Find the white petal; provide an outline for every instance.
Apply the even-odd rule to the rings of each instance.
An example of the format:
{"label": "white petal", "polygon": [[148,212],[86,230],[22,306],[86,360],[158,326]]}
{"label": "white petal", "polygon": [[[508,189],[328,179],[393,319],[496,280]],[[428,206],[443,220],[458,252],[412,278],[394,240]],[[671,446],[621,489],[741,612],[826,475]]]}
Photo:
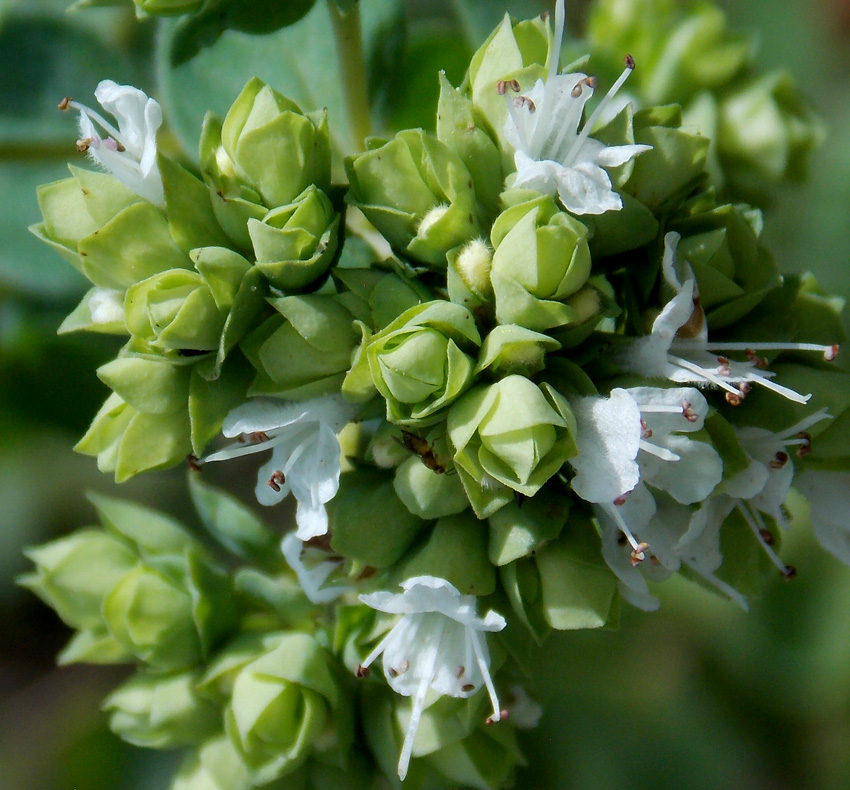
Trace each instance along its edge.
{"label": "white petal", "polygon": [[574,491],[585,501],[597,503],[610,503],[631,490],[638,484],[640,477],[639,468],[635,460],[639,447],[641,429],[639,409],[633,398],[625,390],[617,388],[612,391],[610,398],[584,398],[574,401],[572,405],[577,424],[576,444],[580,453],[569,461],[577,474],[571,484]]}

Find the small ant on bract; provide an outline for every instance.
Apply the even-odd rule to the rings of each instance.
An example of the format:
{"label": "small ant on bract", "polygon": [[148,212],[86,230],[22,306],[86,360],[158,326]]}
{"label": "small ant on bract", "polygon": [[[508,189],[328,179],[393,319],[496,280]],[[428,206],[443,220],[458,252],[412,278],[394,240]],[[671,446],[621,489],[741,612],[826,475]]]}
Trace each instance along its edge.
{"label": "small ant on bract", "polygon": [[442,474],[446,473],[446,466],[441,463],[434,450],[427,440],[409,431],[401,430],[402,437],[400,443],[409,451],[415,455],[417,455],[425,466],[432,471],[438,474]]}

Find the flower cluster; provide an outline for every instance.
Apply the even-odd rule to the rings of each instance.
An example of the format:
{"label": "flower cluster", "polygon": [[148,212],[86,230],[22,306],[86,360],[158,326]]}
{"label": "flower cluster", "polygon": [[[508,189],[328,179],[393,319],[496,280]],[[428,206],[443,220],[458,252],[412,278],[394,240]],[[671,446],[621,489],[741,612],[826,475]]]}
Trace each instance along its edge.
{"label": "flower cluster", "polygon": [[[116,733],[143,746],[190,746],[173,790],[259,787],[289,777],[309,787],[366,787],[380,772],[418,786],[507,787],[522,760],[514,730],[539,718],[517,683],[523,629],[540,643],[550,631],[601,627],[615,623],[620,599],[647,610],[659,606],[651,585],[679,572],[743,606],[769,573],[795,574],[778,554],[790,487],[811,495],[814,532],[829,551],[850,562],[847,475],[850,386],[835,362],[842,331],[833,306],[809,276],[782,276],[761,238],[761,210],[727,200],[714,157],[719,149],[731,184],[734,142],[748,130],[695,128],[672,100],[740,102],[710,82],[661,83],[659,62],[622,52],[625,66],[600,98],[606,70],[597,35],[610,3],[598,3],[589,44],[599,75],[560,67],[565,5],[557,0],[553,20],[504,21],[475,54],[459,89],[442,77],[435,133],[404,129],[344,160],[348,189],[332,187],[328,113],[309,113],[255,77],[222,119],[208,114],[201,132],[198,176],[156,150],[160,107],[139,90],[104,81],[95,95],[118,127],[73,100],[61,106],[80,111],[80,146],[105,173],[71,167],[71,177],[39,189],[43,220],[33,231],[67,257],[93,286],[62,327],[125,335],[127,345],[97,374],[114,391],[77,447],[120,480],[191,457],[193,496],[207,530],[238,559],[236,570],[219,568],[175,524],[125,504],[98,505],[104,525],[31,551],[37,570],[24,581],[78,631],[64,660],[140,661],[143,669],[106,701]],[[294,495],[296,529],[280,538],[234,499],[199,480],[208,464],[268,451],[257,475],[256,499],[268,507]],[[384,243],[368,260],[362,250],[376,230]],[[721,41],[734,75],[737,49]],[[384,678],[370,677],[369,667],[381,656]],[[86,575],[92,562],[101,570],[96,585]]]}

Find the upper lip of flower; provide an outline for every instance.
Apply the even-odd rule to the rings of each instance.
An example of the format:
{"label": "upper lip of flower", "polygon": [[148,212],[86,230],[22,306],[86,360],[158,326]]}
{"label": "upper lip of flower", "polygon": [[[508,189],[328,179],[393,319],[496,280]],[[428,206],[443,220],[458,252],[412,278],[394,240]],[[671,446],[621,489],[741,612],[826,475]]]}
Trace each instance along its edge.
{"label": "upper lip of flower", "polygon": [[[97,112],[78,102],[66,98],[59,106],[63,109],[74,109],[80,112],[79,124],[80,138],[77,148],[87,152],[93,160],[142,197],[160,206],[164,204],[164,192],[156,161],[156,133],[162,122],[161,106],[142,91],[131,86],[120,85],[110,80],[102,80],[97,87],[94,95],[102,107],[114,116],[118,124],[117,129]],[[98,131],[98,127],[105,133],[105,137]]]}

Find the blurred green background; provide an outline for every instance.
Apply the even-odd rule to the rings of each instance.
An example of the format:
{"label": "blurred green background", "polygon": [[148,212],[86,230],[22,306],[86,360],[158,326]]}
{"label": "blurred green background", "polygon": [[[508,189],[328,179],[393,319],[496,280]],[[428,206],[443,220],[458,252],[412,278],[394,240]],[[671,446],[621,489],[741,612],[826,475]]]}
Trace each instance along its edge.
{"label": "blurred green background", "polygon": [[[93,370],[116,352],[116,342],[92,335],[56,337],[56,328],[86,289],[82,278],[25,230],[39,219],[35,186],[65,176],[65,161],[74,160],[75,123],[55,109],[65,94],[86,102],[102,77],[136,84],[161,99],[174,123],[171,147],[189,146],[204,106],[223,112],[253,71],[284,92],[293,74],[271,40],[246,45],[229,36],[175,73],[166,68],[156,24],[138,24],[129,8],[64,13],[65,0],[0,0],[0,365],[0,785],[6,790],[165,790],[177,759],[174,755],[128,748],[108,731],[99,703],[125,673],[119,669],[90,667],[54,668],[54,657],[69,634],[52,612],[12,581],[29,566],[21,550],[85,525],[94,513],[83,495],[87,488],[137,499],[188,519],[183,471],[156,473],[117,488],[93,462],[70,451],[106,395]],[[518,787],[593,790],[641,788],[850,788],[850,633],[845,618],[850,602],[850,571],[815,546],[804,523],[785,542],[782,555],[800,571],[793,583],[776,582],[746,616],[731,604],[676,580],[660,588],[662,611],[651,615],[625,608],[621,631],[556,634],[550,641],[531,686],[547,704],[540,729],[525,739],[529,766],[519,777]],[[850,198],[850,5],[842,0],[727,0],[725,6],[734,29],[758,32],[760,64],[789,68],[826,122],[830,132],[806,186],[779,192],[764,231],[784,270],[813,270],[826,290],[850,295],[847,234]],[[488,32],[451,18],[451,2],[410,3],[408,39],[386,37],[387,47],[407,46],[398,78],[407,82],[406,101],[387,91],[377,94],[381,111],[390,124],[414,125],[436,89],[436,70],[444,67],[457,84],[476,38]],[[531,16],[549,3],[515,1],[507,4],[516,15]],[[499,0],[481,0],[496,21],[507,5]],[[583,6],[569,3],[573,30],[580,28]]]}

